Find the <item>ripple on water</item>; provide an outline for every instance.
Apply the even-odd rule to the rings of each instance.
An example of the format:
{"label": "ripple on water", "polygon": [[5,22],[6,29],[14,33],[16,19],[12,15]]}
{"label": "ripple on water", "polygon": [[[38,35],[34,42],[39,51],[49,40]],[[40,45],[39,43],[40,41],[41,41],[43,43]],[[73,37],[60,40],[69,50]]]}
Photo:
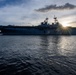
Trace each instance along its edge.
{"label": "ripple on water", "polygon": [[[76,41],[76,36],[0,36],[0,75],[76,75],[76,50],[75,52],[76,47],[76,43],[73,41]],[[73,44],[74,42],[74,46]]]}

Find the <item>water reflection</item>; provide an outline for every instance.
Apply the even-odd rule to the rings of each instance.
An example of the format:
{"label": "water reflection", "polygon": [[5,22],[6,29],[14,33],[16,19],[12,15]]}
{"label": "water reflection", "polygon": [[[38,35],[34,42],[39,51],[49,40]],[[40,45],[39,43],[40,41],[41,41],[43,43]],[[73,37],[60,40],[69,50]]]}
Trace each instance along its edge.
{"label": "water reflection", "polygon": [[59,56],[60,54],[59,53],[59,49],[58,45],[60,42],[60,36],[52,36],[51,40],[53,40],[49,43],[52,43],[52,47],[50,44],[50,50],[51,48],[54,55],[55,56]]}
{"label": "water reflection", "polygon": [[40,49],[44,51],[42,52],[46,51],[50,56],[72,56],[76,55],[76,53],[74,52],[76,52],[75,48],[76,49],[75,43],[76,45],[75,40],[76,39],[72,36],[40,36]]}
{"label": "water reflection", "polygon": [[[75,56],[76,54],[76,37],[74,36],[1,36],[0,39],[0,75],[76,75],[76,57],[72,57],[68,58],[67,56]],[[2,73],[4,74],[1,74]]]}
{"label": "water reflection", "polygon": [[76,46],[75,38],[72,36],[61,36],[61,37],[59,45],[59,51],[61,55],[66,56],[75,56],[76,55],[75,51],[76,53],[76,48],[75,44]]}
{"label": "water reflection", "polygon": [[46,50],[48,49],[49,45],[49,37],[47,36],[40,36],[40,40],[41,38],[40,43],[41,49]]}
{"label": "water reflection", "polygon": [[43,55],[44,54],[45,54],[44,57],[47,53],[47,56],[59,56],[60,54],[59,53],[59,49],[58,45],[60,41],[60,36],[40,36],[40,40],[41,38],[40,43],[40,49]]}

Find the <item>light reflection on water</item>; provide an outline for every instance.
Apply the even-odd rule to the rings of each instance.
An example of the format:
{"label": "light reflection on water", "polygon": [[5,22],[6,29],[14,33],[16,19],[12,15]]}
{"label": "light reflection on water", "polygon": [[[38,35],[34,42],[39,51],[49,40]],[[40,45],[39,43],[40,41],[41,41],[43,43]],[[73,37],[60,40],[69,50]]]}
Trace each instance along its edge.
{"label": "light reflection on water", "polygon": [[75,50],[76,52],[76,44],[75,40],[76,42],[75,36],[44,36],[46,37],[42,36],[40,38],[40,44],[41,42],[40,47],[41,45],[42,49],[44,49],[50,52],[51,53],[53,53],[50,55],[54,55],[52,54],[56,55],[61,56],[59,55],[66,56],[72,56],[76,55]]}
{"label": "light reflection on water", "polygon": [[59,45],[60,50],[60,54],[66,56],[72,56],[76,55],[76,44],[75,40],[76,42],[75,36],[64,36],[66,37],[61,37]]}
{"label": "light reflection on water", "polygon": [[76,39],[75,40],[76,36],[0,36],[0,75],[17,75],[15,74],[20,75],[27,75],[25,74],[30,75],[75,75],[76,73],[76,41],[75,43]]}

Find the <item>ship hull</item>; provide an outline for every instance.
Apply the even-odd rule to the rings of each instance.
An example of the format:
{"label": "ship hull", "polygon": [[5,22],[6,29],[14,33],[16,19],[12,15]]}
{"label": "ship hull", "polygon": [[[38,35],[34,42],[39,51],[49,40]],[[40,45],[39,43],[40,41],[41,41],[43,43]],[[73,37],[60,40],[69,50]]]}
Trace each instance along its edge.
{"label": "ship hull", "polygon": [[49,27],[45,27],[33,26],[0,26],[1,33],[4,35],[76,35],[76,28],[60,29],[56,28],[55,27],[53,28]]}

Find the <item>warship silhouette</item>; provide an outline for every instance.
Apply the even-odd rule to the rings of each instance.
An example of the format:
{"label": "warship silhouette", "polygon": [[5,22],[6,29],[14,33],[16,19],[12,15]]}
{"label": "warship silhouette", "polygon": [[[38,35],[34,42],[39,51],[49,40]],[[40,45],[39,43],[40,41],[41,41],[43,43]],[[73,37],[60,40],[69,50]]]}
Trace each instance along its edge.
{"label": "warship silhouette", "polygon": [[48,18],[46,18],[43,22],[42,21],[40,25],[36,26],[14,26],[10,25],[6,26],[0,26],[0,33],[3,35],[76,35],[76,28],[74,27],[69,27],[69,26],[65,28],[64,29],[63,25],[58,22],[57,17],[54,16],[54,22],[51,24],[48,23]]}

